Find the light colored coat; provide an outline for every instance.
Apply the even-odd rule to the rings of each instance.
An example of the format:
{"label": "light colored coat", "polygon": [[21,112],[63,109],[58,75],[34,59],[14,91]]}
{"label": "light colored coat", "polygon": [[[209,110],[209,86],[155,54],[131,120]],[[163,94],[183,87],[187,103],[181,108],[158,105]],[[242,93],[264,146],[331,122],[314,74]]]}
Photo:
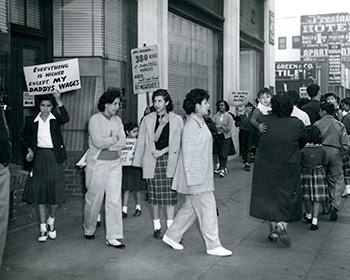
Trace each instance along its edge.
{"label": "light colored coat", "polygon": [[[156,158],[153,157],[152,152],[156,150],[154,139],[154,134],[156,122],[157,114],[156,112],[153,112],[148,115],[144,117],[143,121],[141,123],[138,135],[138,139],[136,144],[135,153],[132,165],[138,167],[142,167],[143,171],[143,178],[146,179],[154,178],[155,169],[156,163]],[[172,112],[169,112],[169,146],[167,170],[167,177],[170,178],[174,177],[175,170],[178,160],[181,144],[181,138],[183,126],[183,119],[178,115]]]}
{"label": "light colored coat", "polygon": [[182,146],[179,160],[172,184],[172,189],[177,191],[179,193],[192,195],[199,194],[206,192],[210,192],[214,191],[214,184],[213,165],[212,150],[213,144],[212,135],[204,120],[199,118],[198,116],[193,113],[188,116],[184,127],[182,139]]}

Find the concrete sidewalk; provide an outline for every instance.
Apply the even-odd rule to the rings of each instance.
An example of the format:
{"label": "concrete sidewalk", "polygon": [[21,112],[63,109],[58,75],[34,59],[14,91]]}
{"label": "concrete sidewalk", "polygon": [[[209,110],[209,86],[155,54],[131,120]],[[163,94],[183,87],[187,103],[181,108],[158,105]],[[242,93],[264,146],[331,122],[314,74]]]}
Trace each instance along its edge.
{"label": "concrete sidewalk", "polygon": [[[85,279],[111,279],[115,280],[158,279],[178,280],[187,279],[304,279],[350,279],[350,198],[344,200],[338,221],[330,221],[329,216],[320,216],[319,223],[320,230],[310,231],[310,225],[302,221],[290,224],[288,230],[292,243],[291,248],[285,248],[279,243],[268,242],[268,223],[249,217],[249,208],[252,172],[244,171],[242,163],[237,159],[229,162],[229,174],[224,178],[215,177],[216,197],[220,214],[219,219],[220,238],[223,246],[233,251],[233,256],[221,258],[207,255],[202,237],[196,224],[185,234],[183,242],[185,249],[181,251],[175,251],[160,240],[154,239],[149,204],[145,201],[142,206],[143,210],[141,217],[133,217],[133,198],[129,203],[129,216],[124,220],[125,250],[119,250],[106,246],[104,239],[104,229],[103,225],[97,229],[95,240],[86,240],[83,236],[82,226],[83,210],[83,199],[79,197],[68,197],[66,205],[59,210],[56,223],[58,235],[56,241],[49,240],[45,243],[37,243],[38,228],[37,224],[9,231],[0,280],[45,279],[56,280]],[[162,213],[162,226],[165,230],[164,212]],[[179,205],[184,198],[180,197]]]}

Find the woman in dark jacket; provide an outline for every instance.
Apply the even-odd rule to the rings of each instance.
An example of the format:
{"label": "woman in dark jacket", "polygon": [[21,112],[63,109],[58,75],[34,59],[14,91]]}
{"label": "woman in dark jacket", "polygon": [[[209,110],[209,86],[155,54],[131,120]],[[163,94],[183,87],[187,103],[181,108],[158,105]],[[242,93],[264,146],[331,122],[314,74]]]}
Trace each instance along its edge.
{"label": "woman in dark jacket", "polygon": [[[36,117],[25,125],[24,134],[24,141],[27,161],[33,161],[33,169],[30,171],[23,197],[23,201],[30,203],[37,204],[39,209],[40,231],[40,235],[38,241],[42,242],[47,240],[48,237],[55,239],[57,235],[54,225],[58,205],[65,204],[65,196],[63,180],[63,171],[62,164],[67,158],[66,151],[64,146],[60,128],[60,125],[69,122],[69,116],[61,100],[59,91],[51,95],[40,96],[39,108],[40,112]],[[46,207],[47,203],[50,207],[48,219],[46,221]],[[58,108],[57,112],[54,110],[57,102]]]}
{"label": "woman in dark jacket", "polygon": [[272,109],[270,115],[262,115],[258,120],[259,123],[265,123],[267,126],[267,131],[261,135],[256,156],[253,177],[250,210],[250,216],[270,221],[270,234],[268,237],[270,241],[276,242],[279,237],[282,244],[288,247],[292,244],[286,232],[288,222],[296,221],[301,219],[302,215],[301,185],[300,178],[300,149],[306,144],[307,136],[305,128],[302,122],[295,117],[290,117],[293,108],[293,104],[291,99],[287,93],[282,92],[272,97],[271,103]]}

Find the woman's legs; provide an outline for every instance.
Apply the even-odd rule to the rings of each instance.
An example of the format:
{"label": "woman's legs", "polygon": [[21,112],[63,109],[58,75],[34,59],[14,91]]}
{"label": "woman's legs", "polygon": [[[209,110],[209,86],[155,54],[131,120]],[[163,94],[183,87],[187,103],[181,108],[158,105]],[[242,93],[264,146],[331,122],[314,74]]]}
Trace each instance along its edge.
{"label": "woman's legs", "polygon": [[122,217],[123,219],[127,217],[127,210],[128,206],[129,196],[130,191],[124,191],[123,193],[122,212]]}
{"label": "woman's legs", "polygon": [[44,204],[39,204],[38,206],[39,214],[39,218],[40,224],[42,224],[46,223],[46,205]]}
{"label": "woman's legs", "polygon": [[175,208],[173,205],[168,205],[170,206],[166,206],[167,220],[167,228],[169,228],[173,222],[174,218],[174,214]]}
{"label": "woman's legs", "polygon": [[313,204],[313,215],[312,219],[311,230],[317,230],[318,228],[317,224],[318,222],[318,217],[321,205],[321,202],[314,201]]}

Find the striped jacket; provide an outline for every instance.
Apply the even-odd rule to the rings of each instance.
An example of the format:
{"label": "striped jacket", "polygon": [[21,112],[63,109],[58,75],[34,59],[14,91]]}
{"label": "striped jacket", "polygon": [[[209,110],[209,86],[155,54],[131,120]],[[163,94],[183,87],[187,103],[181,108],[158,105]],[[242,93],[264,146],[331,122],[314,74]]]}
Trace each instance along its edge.
{"label": "striped jacket", "polygon": [[182,146],[172,185],[172,189],[183,194],[199,194],[205,192],[214,191],[213,163],[212,152],[212,136],[204,120],[199,118],[198,116],[192,113],[192,114],[188,116],[184,128],[182,138]]}

